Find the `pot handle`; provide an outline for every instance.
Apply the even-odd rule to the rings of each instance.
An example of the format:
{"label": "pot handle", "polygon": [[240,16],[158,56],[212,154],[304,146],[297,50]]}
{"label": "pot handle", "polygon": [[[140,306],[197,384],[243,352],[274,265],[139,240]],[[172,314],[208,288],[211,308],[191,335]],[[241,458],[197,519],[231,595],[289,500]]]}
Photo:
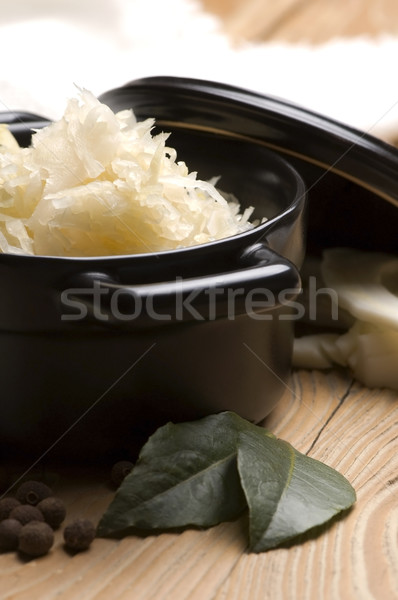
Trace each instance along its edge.
{"label": "pot handle", "polygon": [[301,280],[297,268],[290,261],[273,251],[266,244],[258,243],[245,250],[238,260],[238,269],[220,273],[190,278],[177,278],[173,281],[128,285],[118,283],[105,273],[87,272],[74,279],[74,284],[61,292],[62,321],[95,321],[97,325],[138,329],[181,322],[200,322],[226,318],[233,320],[240,315],[247,314],[258,320],[271,319],[274,310],[284,305],[289,306],[301,290]]}

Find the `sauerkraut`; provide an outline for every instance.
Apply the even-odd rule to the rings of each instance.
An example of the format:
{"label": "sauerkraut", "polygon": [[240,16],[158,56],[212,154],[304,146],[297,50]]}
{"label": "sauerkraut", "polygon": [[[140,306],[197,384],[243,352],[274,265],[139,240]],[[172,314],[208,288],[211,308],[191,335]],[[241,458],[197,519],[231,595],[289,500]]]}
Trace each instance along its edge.
{"label": "sauerkraut", "polygon": [[79,90],[78,97],[70,100],[61,119],[34,133],[30,148],[20,148],[4,128],[0,129],[0,252],[8,253],[60,256],[99,256],[156,252],[204,243],[238,234],[253,227],[249,220],[253,209],[246,209],[242,214],[237,200],[221,194],[212,182],[198,180],[196,172],[189,172],[185,163],[177,160],[176,150],[166,145],[168,133],[153,135],[154,119],[137,122],[132,109],[115,113],[86,90]]}

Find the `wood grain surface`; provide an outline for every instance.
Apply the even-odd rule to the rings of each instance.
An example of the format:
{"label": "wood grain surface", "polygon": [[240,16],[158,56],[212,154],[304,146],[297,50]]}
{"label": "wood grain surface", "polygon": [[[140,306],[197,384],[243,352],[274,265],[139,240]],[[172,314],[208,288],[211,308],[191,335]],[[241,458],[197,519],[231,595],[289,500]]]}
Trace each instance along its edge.
{"label": "wood grain surface", "polygon": [[[95,600],[260,600],[314,600],[383,599],[398,598],[398,455],[396,445],[398,425],[398,394],[387,390],[369,390],[355,382],[344,371],[318,372],[297,371],[293,374],[285,395],[264,425],[280,437],[288,440],[299,450],[337,469],[349,479],[357,491],[357,502],[350,512],[297,545],[260,554],[248,553],[246,517],[202,531],[194,530],[145,536],[133,535],[120,540],[96,539],[88,551],[72,556],[63,548],[62,527],[56,534],[56,542],[49,554],[38,559],[24,560],[14,553],[0,555],[0,600],[64,599]],[[91,470],[80,471],[75,468],[56,472],[55,493],[65,500],[68,510],[67,522],[77,516],[86,516],[97,522],[114,494],[108,483],[108,474]]]}
{"label": "wood grain surface", "polygon": [[[194,530],[145,536],[133,536],[118,540],[96,539],[89,551],[72,556],[63,547],[62,528],[56,532],[56,541],[49,554],[39,559],[25,560],[13,552],[0,555],[0,600],[219,600],[388,600],[398,598],[398,394],[388,390],[369,390],[351,379],[348,373],[338,370],[323,373],[299,371],[293,373],[284,397],[266,421],[265,426],[303,452],[337,469],[347,477],[357,491],[357,502],[349,513],[319,531],[316,537],[307,536],[301,544],[256,555],[247,551],[247,517],[203,531]],[[394,0],[245,0],[202,0],[204,7],[222,17],[225,30],[237,39],[294,41],[303,40],[315,43],[337,35],[376,34],[383,32],[398,33],[398,3]],[[86,516],[97,522],[113,496],[106,472],[75,468],[59,470],[54,475],[54,492],[66,501],[68,512],[66,522],[78,516]]]}
{"label": "wood grain surface", "polygon": [[201,0],[207,10],[221,17],[224,29],[233,39],[257,41],[277,40],[287,42],[304,42],[316,44],[337,37],[374,36],[398,33],[398,3],[394,0],[277,0],[226,0]]}

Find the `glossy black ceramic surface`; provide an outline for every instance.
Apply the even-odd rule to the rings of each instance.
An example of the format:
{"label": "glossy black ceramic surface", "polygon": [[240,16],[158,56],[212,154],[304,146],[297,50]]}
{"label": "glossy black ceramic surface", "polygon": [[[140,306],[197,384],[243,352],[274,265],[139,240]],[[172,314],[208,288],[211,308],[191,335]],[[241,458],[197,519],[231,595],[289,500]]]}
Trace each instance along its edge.
{"label": "glossy black ceramic surface", "polygon": [[240,138],[269,148],[290,161],[304,179],[308,189],[308,227],[307,252],[319,255],[325,247],[341,245],[365,249],[398,252],[398,150],[379,139],[282,99],[215,82],[173,77],[152,77],[134,81],[102,95],[100,99],[116,110],[132,107],[139,118],[156,115],[158,125],[162,130],[207,131]]}
{"label": "glossy black ceramic surface", "polygon": [[[4,452],[46,454],[49,458],[62,456],[72,460],[118,457],[124,449],[140,445],[155,427],[169,420],[181,421],[223,410],[233,410],[253,421],[259,421],[271,410],[283,392],[289,374],[293,334],[292,305],[300,285],[298,269],[303,259],[305,242],[304,211],[306,192],[302,179],[288,163],[270,151],[246,141],[209,132],[177,130],[173,138],[181,157],[203,177],[221,175],[220,187],[236,195],[243,206],[255,205],[255,217],[268,220],[254,229],[234,237],[209,244],[158,254],[81,259],[0,255],[0,373],[7,401],[3,402],[0,426],[0,445]],[[23,132],[10,127],[20,140],[25,140],[27,123]]]}
{"label": "glossy black ceramic surface", "polygon": [[[165,77],[154,77],[132,82],[100,96],[114,110],[133,108],[138,118],[155,117],[159,129],[171,132],[170,145],[203,178],[221,174],[222,187],[237,194],[243,206],[254,204],[257,217],[268,216],[270,220],[254,232],[198,248],[156,255],[102,259],[61,259],[0,256],[0,340],[1,374],[6,397],[0,423],[0,443],[4,451],[39,452],[78,458],[119,456],[124,447],[138,446],[155,426],[169,419],[195,418],[213,411],[231,409],[256,422],[267,414],[283,392],[289,373],[293,328],[291,307],[273,306],[269,320],[257,320],[246,314],[244,300],[258,285],[278,298],[280,292],[299,283],[297,269],[303,260],[305,231],[303,215],[305,192],[301,179],[274,155],[288,160],[299,173],[308,190],[307,217],[308,223],[307,252],[319,256],[325,247],[342,245],[371,250],[398,252],[398,151],[380,140],[285,101],[214,82]],[[137,300],[152,297],[157,314],[168,314],[179,296],[185,300],[194,294],[192,309],[206,317],[199,321],[188,309],[181,318],[155,322],[144,311],[136,321],[113,319],[110,303],[113,292],[120,295],[120,310],[127,315]],[[208,290],[227,288],[245,290],[236,302],[237,319],[228,319],[228,297],[217,293],[218,319],[208,319]],[[41,116],[11,117],[10,129],[26,144],[32,129],[46,123]],[[81,289],[91,290],[95,281],[109,298],[102,307],[104,320],[95,319],[93,302]],[[63,321],[59,314],[73,314],[76,302],[87,312],[83,322]],[[67,308],[60,300],[65,289],[75,289]]]}

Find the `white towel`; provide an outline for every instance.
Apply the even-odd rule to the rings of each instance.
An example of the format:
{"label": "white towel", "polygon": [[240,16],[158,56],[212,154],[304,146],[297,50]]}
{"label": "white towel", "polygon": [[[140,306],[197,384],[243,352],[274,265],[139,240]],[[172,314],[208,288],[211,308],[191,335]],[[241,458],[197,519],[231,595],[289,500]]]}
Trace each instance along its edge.
{"label": "white towel", "polygon": [[235,45],[222,31],[222,23],[214,16],[206,13],[199,2],[190,0],[2,0],[0,26],[0,110],[27,110],[57,119],[63,112],[67,98],[76,95],[75,84],[98,94],[137,78],[158,75],[188,76],[225,82],[289,100],[345,123],[388,140],[398,139],[398,86],[395,76],[398,53],[398,38],[384,36],[377,39],[338,39],[316,46],[297,44],[270,43]]}

